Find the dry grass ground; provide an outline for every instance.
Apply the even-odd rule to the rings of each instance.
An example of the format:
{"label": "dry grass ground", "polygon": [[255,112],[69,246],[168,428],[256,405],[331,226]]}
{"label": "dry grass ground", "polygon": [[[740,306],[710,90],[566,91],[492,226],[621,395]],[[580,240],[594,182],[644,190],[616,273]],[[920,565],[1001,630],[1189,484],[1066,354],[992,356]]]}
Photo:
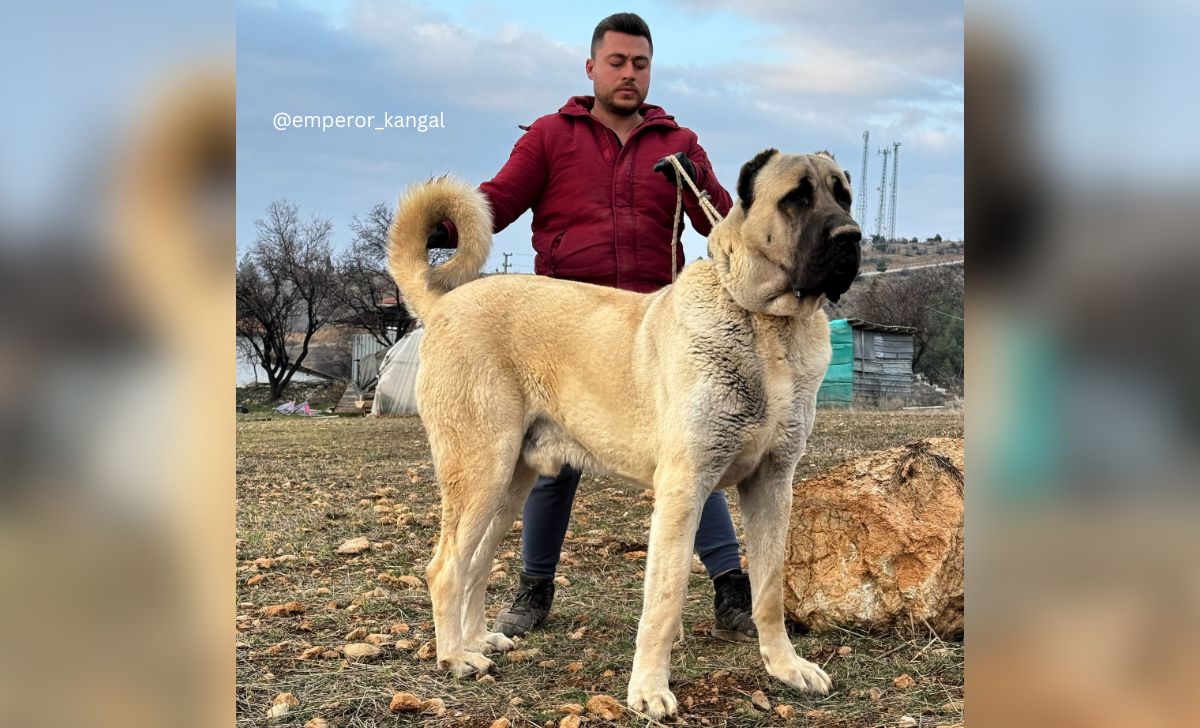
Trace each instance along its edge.
{"label": "dry grass ground", "polygon": [[[584,477],[559,571],[564,578],[548,625],[518,646],[522,653],[497,660],[498,674],[482,681],[453,679],[424,657],[434,637],[424,572],[438,529],[439,499],[424,433],[417,418],[273,419],[250,414],[238,422],[237,704],[239,726],[298,726],[319,717],[334,727],[411,725],[486,726],[504,716],[515,726],[556,726],[566,714],[559,707],[603,693],[623,702],[640,610],[644,559],[624,555],[644,550],[652,503],[638,487],[613,479]],[[871,636],[847,632],[794,638],[799,652],[822,664],[834,679],[834,690],[827,698],[802,695],[765,676],[756,646],[715,641],[702,634],[711,623],[712,587],[704,574],[693,574],[684,619],[686,638],[673,654],[671,683],[683,710],[677,725],[899,726],[907,715],[920,727],[962,723],[963,644],[942,641],[916,628],[905,635]],[[859,454],[928,436],[962,436],[962,411],[821,411],[798,477],[804,477]],[[520,567],[520,531],[515,529],[500,548],[488,597],[489,618],[513,596]],[[386,635],[381,656],[368,662],[347,661],[338,651],[359,628],[365,633]],[[397,690],[444,701],[446,711],[392,714],[388,702]],[[267,718],[273,697],[291,692],[300,703],[284,718]],[[336,554],[339,544],[364,535],[375,545],[357,556]],[[303,612],[268,617],[263,609],[296,601]],[[766,692],[772,711],[755,709],[748,698],[756,689]],[[627,711],[616,725],[643,725],[649,722]],[[780,705],[793,707],[796,717],[788,721],[773,710]],[[593,717],[585,725],[613,724]]]}

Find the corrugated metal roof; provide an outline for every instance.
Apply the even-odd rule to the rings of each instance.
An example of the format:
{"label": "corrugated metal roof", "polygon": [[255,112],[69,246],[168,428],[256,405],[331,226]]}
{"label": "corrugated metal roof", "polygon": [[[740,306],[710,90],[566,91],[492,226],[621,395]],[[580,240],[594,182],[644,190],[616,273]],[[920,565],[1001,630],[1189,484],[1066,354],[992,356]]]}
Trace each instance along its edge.
{"label": "corrugated metal roof", "polygon": [[912,327],[878,324],[855,318],[846,319],[852,328],[863,330],[876,332],[916,334],[917,329]]}

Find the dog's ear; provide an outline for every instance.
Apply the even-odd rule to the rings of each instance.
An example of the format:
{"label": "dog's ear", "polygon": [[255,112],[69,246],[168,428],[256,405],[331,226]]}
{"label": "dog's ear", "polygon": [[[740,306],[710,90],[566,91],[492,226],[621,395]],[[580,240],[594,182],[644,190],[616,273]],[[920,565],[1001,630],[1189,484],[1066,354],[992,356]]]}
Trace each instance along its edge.
{"label": "dog's ear", "polygon": [[737,184],[737,194],[740,199],[743,210],[748,212],[753,202],[753,189],[756,176],[769,159],[778,153],[777,149],[771,148],[762,151],[741,167]]}

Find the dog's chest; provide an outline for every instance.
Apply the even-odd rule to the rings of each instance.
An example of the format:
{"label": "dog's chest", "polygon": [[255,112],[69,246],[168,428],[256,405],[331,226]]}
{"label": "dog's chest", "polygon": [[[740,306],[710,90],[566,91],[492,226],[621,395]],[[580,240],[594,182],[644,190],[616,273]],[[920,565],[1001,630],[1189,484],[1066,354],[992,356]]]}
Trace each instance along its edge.
{"label": "dog's chest", "polygon": [[795,449],[803,407],[797,383],[799,372],[788,350],[788,337],[778,330],[756,331],[751,355],[754,384],[749,389],[755,393],[756,405],[749,408],[755,416],[745,418],[738,431],[723,433],[737,444],[723,483],[727,485],[740,481],[752,473],[768,452],[785,453]]}

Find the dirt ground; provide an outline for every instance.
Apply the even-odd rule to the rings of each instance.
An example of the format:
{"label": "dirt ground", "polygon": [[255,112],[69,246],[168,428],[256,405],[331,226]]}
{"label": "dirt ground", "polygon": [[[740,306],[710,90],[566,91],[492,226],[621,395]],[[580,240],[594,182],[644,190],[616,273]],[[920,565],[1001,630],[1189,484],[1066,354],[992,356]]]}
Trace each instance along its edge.
{"label": "dirt ground", "polygon": [[[437,670],[431,652],[434,635],[424,573],[438,530],[439,500],[424,432],[417,417],[297,419],[269,418],[254,414],[239,416],[237,471],[237,701],[239,726],[301,726],[320,717],[334,728],[395,725],[486,726],[503,717],[513,726],[558,726],[572,703],[582,707],[596,694],[624,700],[640,609],[644,560],[631,552],[644,551],[652,503],[641,487],[605,477],[583,479],[558,574],[563,577],[550,620],[507,657],[497,658],[497,675],[459,680]],[[834,692],[822,698],[799,693],[766,676],[755,645],[725,643],[705,636],[712,619],[712,587],[705,575],[693,573],[684,617],[685,639],[673,652],[672,685],[682,710],[674,725],[949,726],[962,723],[964,644],[943,641],[920,629],[882,637],[846,632],[794,637],[798,652],[823,665],[834,681]],[[963,435],[963,414],[956,410],[890,411],[821,409],[798,479],[860,454],[925,437]],[[514,596],[520,566],[520,530],[515,528],[499,549],[488,594],[488,619]],[[391,713],[389,703],[397,691],[436,701],[417,712]],[[380,643],[380,655],[363,661],[347,660],[340,648],[363,640]],[[584,725],[645,725],[649,720],[626,711],[615,723],[584,714]],[[299,702],[283,717],[267,717],[274,698],[288,692]],[[341,543],[364,535],[373,546],[357,556],[335,553]],[[754,691],[763,691],[770,705],[766,711],[752,705]]]}

